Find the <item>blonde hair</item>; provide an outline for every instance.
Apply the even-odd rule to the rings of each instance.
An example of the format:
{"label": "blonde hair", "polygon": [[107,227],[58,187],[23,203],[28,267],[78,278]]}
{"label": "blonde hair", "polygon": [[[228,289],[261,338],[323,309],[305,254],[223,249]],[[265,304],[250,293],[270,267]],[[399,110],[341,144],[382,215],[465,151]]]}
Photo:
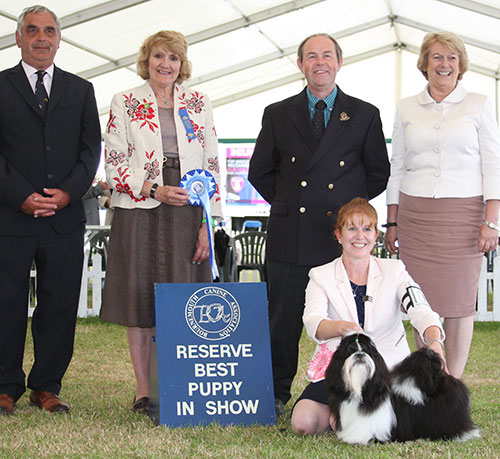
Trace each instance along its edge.
{"label": "blonde hair", "polygon": [[148,37],[141,46],[136,64],[137,68],[137,74],[145,80],[149,79],[149,59],[152,49],[156,47],[163,49],[167,49],[171,52],[178,55],[181,61],[181,65],[179,75],[176,80],[177,83],[181,83],[191,77],[191,63],[187,58],[187,50],[188,46],[186,38],[180,32],[172,31],[160,31]]}
{"label": "blonde hair", "polygon": [[366,216],[375,229],[377,228],[378,218],[376,210],[366,199],[357,197],[347,203],[340,208],[335,225],[335,230],[342,231],[342,228],[347,227],[353,220],[354,215]]}
{"label": "blonde hair", "polygon": [[469,61],[466,49],[463,41],[459,36],[451,32],[440,32],[436,33],[430,33],[426,34],[422,43],[417,63],[417,67],[422,73],[427,80],[428,78],[427,73],[428,61],[430,49],[435,43],[439,43],[448,48],[452,52],[458,54],[459,58],[459,64],[460,72],[458,76],[458,80],[461,80],[463,75],[468,69]]}

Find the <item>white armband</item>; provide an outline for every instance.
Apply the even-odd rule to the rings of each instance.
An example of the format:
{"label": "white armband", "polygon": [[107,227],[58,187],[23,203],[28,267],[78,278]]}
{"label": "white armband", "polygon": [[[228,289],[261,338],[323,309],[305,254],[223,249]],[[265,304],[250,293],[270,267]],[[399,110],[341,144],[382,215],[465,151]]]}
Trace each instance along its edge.
{"label": "white armband", "polygon": [[408,313],[409,309],[417,305],[424,305],[429,307],[427,300],[421,289],[418,285],[414,284],[409,284],[406,288],[406,292],[402,298],[401,303],[406,313]]}

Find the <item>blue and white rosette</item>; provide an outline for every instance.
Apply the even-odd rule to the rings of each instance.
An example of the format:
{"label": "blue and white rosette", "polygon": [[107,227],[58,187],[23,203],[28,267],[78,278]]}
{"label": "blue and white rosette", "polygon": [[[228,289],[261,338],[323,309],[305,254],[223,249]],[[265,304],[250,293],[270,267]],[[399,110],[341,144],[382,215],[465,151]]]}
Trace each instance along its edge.
{"label": "blue and white rosette", "polygon": [[212,221],[210,199],[214,194],[216,190],[216,183],[214,177],[210,173],[203,169],[193,169],[185,174],[181,179],[179,186],[189,192],[189,204],[193,206],[201,206],[203,207],[207,225],[207,229],[209,242],[210,256],[209,256],[213,278],[215,279],[219,275],[215,258],[213,230]]}

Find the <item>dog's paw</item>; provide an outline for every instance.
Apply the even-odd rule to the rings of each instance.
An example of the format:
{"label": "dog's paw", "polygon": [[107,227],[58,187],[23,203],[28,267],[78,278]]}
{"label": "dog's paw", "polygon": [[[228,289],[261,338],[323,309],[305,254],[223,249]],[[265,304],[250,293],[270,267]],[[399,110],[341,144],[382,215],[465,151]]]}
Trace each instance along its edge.
{"label": "dog's paw", "polygon": [[480,438],[481,437],[480,430],[479,428],[475,428],[466,432],[465,432],[456,438],[455,441],[459,442],[463,442]]}

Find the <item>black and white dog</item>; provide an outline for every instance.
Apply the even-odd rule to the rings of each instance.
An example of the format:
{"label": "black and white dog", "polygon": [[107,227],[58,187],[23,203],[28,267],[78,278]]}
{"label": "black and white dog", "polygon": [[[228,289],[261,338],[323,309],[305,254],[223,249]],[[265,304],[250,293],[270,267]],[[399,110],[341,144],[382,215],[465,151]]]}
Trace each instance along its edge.
{"label": "black and white dog", "polygon": [[441,439],[463,441],[479,437],[479,431],[470,418],[468,390],[461,381],[444,372],[439,355],[428,349],[422,349],[413,353],[390,372],[371,339],[366,334],[346,334],[335,352],[326,373],[325,382],[330,395],[330,410],[336,421],[336,434],[344,442],[366,444],[373,440],[381,442],[414,440],[420,438],[435,440]]}
{"label": "black and white dog", "polygon": [[343,441],[350,443],[359,443],[366,444],[372,440],[386,442],[392,440],[392,431],[396,423],[396,416],[393,409],[391,399],[391,385],[390,374],[386,365],[371,339],[363,334],[349,334],[344,337],[334,353],[325,375],[325,383],[330,396],[330,410],[336,421],[336,434]]}

